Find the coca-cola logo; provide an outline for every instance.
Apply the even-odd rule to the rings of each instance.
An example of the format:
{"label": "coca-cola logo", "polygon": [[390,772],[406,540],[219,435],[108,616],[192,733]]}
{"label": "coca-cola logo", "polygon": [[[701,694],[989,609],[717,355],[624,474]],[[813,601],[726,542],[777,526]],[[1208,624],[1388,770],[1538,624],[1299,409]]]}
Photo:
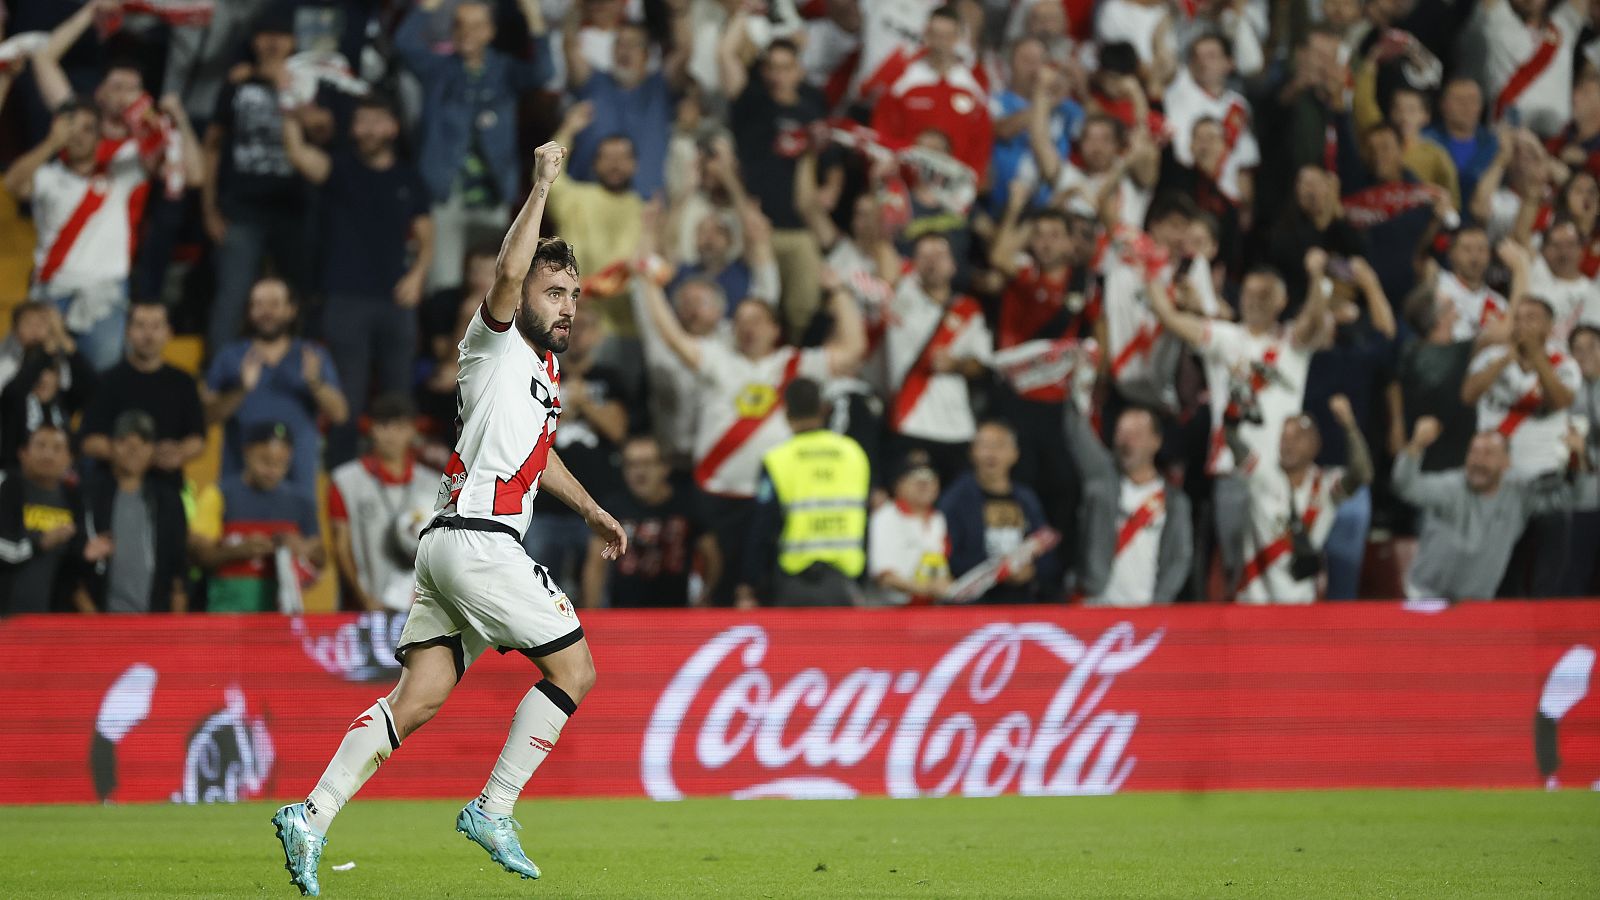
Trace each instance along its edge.
{"label": "coca-cola logo", "polygon": [[680,799],[687,793],[727,793],[737,797],[849,798],[864,792],[898,797],[1016,793],[1039,795],[1112,794],[1126,781],[1137,760],[1125,752],[1139,720],[1138,712],[1101,708],[1118,676],[1138,666],[1161,642],[1164,628],[1139,636],[1128,621],[1113,625],[1088,644],[1053,623],[996,623],[982,626],[953,645],[929,668],[862,666],[832,673],[812,665],[779,678],[764,669],[772,642],[761,625],[741,624],[717,634],[690,656],[660,695],[648,725],[641,753],[641,781],[648,795],[661,800]]}
{"label": "coca-cola logo", "polygon": [[327,628],[320,617],[296,617],[290,620],[291,633],[298,638],[305,654],[328,673],[353,682],[392,681],[399,677],[400,666],[394,655],[406,618],[404,612],[370,611]]}

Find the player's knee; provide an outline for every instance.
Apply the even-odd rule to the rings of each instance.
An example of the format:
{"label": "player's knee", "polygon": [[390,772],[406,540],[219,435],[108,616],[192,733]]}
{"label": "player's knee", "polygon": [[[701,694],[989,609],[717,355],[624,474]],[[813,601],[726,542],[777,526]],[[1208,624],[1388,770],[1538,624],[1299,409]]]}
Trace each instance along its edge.
{"label": "player's knee", "polygon": [[574,705],[578,704],[595,685],[597,674],[591,658],[585,656],[548,673],[547,678],[571,699]]}
{"label": "player's knee", "polygon": [[402,741],[432,719],[442,707],[446,696],[435,696],[413,692],[397,692],[388,699],[393,716],[397,735]]}

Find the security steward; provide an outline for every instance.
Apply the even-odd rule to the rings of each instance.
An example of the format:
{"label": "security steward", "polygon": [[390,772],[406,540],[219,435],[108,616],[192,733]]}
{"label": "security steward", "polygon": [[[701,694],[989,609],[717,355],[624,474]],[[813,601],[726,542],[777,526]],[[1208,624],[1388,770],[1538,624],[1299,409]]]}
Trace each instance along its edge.
{"label": "security steward", "polygon": [[760,605],[791,606],[853,605],[862,601],[860,578],[864,570],[870,471],[867,455],[855,440],[826,429],[827,410],[817,381],[797,377],[784,389],[786,417],[795,436],[763,456],[763,473],[747,539],[745,565],[734,598],[741,609]]}

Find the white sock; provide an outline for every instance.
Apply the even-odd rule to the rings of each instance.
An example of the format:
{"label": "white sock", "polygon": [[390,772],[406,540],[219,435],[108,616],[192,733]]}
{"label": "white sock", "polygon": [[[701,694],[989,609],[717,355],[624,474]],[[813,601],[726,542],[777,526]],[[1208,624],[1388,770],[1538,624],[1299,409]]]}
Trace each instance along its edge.
{"label": "white sock", "polygon": [[355,719],[347,730],[339,747],[316,786],[305,800],[306,816],[310,825],[324,836],[334,817],[400,744],[386,699],[379,698],[376,703]]}
{"label": "white sock", "polygon": [[477,802],[479,809],[489,816],[506,816],[511,814],[517,799],[534,772],[553,749],[563,727],[577,707],[565,692],[547,680],[541,680],[529,691],[518,705],[506,743]]}

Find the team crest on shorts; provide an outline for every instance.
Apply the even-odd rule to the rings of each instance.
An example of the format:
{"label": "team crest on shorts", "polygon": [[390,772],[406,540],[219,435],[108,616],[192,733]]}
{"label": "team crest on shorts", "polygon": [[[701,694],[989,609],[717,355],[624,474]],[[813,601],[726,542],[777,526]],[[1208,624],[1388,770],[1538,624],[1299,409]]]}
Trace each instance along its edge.
{"label": "team crest on shorts", "polygon": [[560,593],[554,599],[554,604],[558,612],[565,617],[570,618],[575,618],[575,613],[573,607],[568,597],[565,593]]}

